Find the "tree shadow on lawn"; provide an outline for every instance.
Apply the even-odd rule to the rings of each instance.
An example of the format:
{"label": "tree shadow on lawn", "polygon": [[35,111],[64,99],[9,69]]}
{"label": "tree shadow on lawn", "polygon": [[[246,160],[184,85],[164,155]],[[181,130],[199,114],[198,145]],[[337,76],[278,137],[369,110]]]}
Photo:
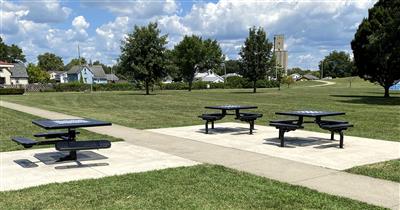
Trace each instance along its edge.
{"label": "tree shadow on lawn", "polygon": [[337,100],[344,103],[366,104],[373,105],[392,105],[390,106],[396,105],[400,105],[400,97],[394,97],[392,96],[397,94],[393,94],[390,98],[385,98],[382,96],[375,96],[355,95],[329,95],[331,96],[341,98],[348,98],[348,100]]}
{"label": "tree shadow on lawn", "polygon": [[137,92],[125,92],[123,93],[117,93],[117,95],[138,95],[145,96],[149,96],[158,95],[155,93],[151,93],[148,95],[145,94],[147,93]]}

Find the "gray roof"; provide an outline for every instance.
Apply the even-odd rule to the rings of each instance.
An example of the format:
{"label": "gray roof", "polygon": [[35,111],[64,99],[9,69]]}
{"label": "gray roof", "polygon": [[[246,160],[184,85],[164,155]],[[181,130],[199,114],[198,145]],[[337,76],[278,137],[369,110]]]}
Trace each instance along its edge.
{"label": "gray roof", "polygon": [[11,77],[16,78],[28,78],[28,76],[25,65],[21,63],[13,63],[14,67],[10,67]]}
{"label": "gray roof", "polygon": [[100,65],[95,65],[87,67],[91,70],[94,75],[94,78],[102,78],[106,79],[106,75],[102,66]]}
{"label": "gray roof", "polygon": [[307,74],[302,77],[310,80],[318,80],[319,78],[315,76],[310,74]]}
{"label": "gray roof", "polygon": [[101,65],[85,66],[81,66],[77,65],[72,67],[71,68],[67,73],[68,74],[77,74],[85,67],[87,68],[93,73],[94,77],[95,78],[106,79],[106,75],[104,71],[104,70]]}
{"label": "gray roof", "polygon": [[106,74],[106,77],[108,81],[117,81],[120,79],[114,74]]}

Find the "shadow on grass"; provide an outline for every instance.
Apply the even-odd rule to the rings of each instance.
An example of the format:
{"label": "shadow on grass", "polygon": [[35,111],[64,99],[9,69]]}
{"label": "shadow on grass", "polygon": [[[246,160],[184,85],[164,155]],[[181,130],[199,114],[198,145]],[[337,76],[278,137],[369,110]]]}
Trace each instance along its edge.
{"label": "shadow on grass", "polygon": [[141,96],[139,95],[143,96],[147,96],[158,95],[155,93],[151,93],[148,95],[145,94],[147,93],[137,92],[124,92],[122,93],[117,93],[117,95],[137,95]]}
{"label": "shadow on grass", "polygon": [[348,100],[337,100],[344,103],[366,104],[373,105],[400,105],[400,97],[395,97],[385,98],[382,96],[374,96],[356,95],[332,95],[330,96],[341,98],[348,98]]}

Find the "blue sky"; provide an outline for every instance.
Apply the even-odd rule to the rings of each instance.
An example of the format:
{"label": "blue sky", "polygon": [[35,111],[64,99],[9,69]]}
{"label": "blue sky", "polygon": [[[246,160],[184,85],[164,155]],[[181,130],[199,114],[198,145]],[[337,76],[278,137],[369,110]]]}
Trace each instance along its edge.
{"label": "blue sky", "polygon": [[350,43],[359,24],[368,13],[368,8],[372,7],[376,0],[231,0],[198,1],[154,0],[138,0],[134,1],[124,0],[72,0],[68,1],[50,0],[41,1],[33,0],[28,1],[16,0],[12,1],[1,0],[0,35],[7,44],[17,44],[22,48],[29,62],[36,62],[37,55],[47,52],[52,52],[62,57],[65,63],[77,56],[77,44],[81,50],[81,55],[88,59],[97,60],[110,65],[115,63],[120,53],[120,44],[126,34],[132,31],[134,25],[145,25],[151,22],[157,22],[163,34],[168,34],[168,47],[171,48],[181,40],[184,35],[196,34],[206,38],[218,39],[224,54],[230,59],[237,59],[239,50],[248,33],[248,27],[257,26],[263,27],[271,41],[274,34],[285,34],[285,46],[289,54],[289,67],[299,67],[309,69],[317,69],[318,62],[326,55],[333,50],[342,50],[351,54]]}

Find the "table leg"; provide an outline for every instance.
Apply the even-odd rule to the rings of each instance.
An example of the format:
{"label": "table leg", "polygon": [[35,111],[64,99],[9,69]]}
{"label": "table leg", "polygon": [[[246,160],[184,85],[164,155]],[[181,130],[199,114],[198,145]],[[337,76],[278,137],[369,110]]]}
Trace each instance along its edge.
{"label": "table leg", "polygon": [[[60,158],[57,162],[67,161],[72,160],[77,160],[77,152],[75,149],[74,151],[70,151],[68,155],[65,156]],[[76,141],[76,130],[74,129],[68,129],[68,140],[66,141]]]}
{"label": "table leg", "polygon": [[299,116],[298,123],[297,123],[300,127],[303,123],[303,116]]}

